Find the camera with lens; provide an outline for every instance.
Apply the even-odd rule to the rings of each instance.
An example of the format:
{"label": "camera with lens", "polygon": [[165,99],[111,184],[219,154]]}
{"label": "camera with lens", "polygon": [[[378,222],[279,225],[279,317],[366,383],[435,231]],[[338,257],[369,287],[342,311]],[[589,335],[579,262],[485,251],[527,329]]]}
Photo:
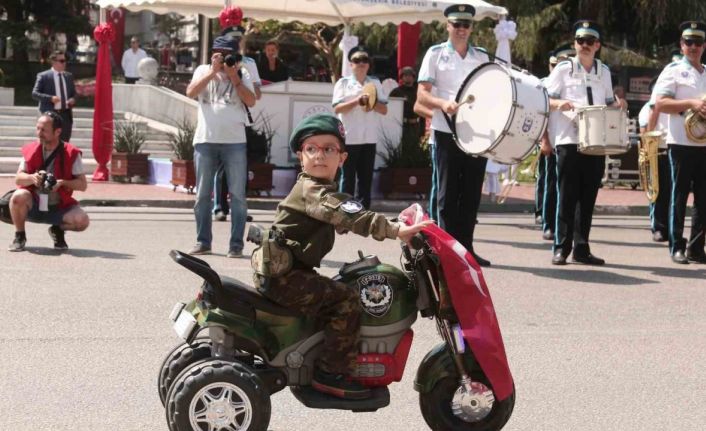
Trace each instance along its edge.
{"label": "camera with lens", "polygon": [[241,54],[237,53],[235,54],[229,54],[225,57],[224,62],[227,66],[232,67],[241,62],[243,57]]}
{"label": "camera with lens", "polygon": [[45,171],[40,171],[40,175],[42,176],[42,180],[41,187],[42,190],[51,191],[56,184],[57,184],[57,180],[55,176],[51,173],[43,172]]}

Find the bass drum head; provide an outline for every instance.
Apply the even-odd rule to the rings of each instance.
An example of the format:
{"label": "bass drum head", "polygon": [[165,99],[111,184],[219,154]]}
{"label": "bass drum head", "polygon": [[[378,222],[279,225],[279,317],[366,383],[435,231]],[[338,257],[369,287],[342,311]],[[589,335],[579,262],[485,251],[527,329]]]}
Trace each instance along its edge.
{"label": "bass drum head", "polygon": [[475,155],[483,153],[491,149],[496,142],[501,138],[501,134],[505,131],[509,122],[514,99],[513,85],[507,72],[503,67],[495,63],[484,63],[469,74],[457,95],[456,102],[461,104],[469,95],[474,97],[474,101],[460,106],[454,118],[457,141],[459,146],[464,152]]}

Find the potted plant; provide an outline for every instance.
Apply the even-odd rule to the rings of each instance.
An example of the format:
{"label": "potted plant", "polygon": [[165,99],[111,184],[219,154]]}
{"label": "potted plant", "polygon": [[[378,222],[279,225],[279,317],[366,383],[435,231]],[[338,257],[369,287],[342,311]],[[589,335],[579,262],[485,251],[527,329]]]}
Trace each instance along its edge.
{"label": "potted plant", "polygon": [[270,192],[273,188],[273,173],[274,165],[269,163],[272,142],[275,132],[271,124],[270,119],[261,112],[256,118],[253,125],[246,129],[247,135],[248,180],[247,185],[247,189],[249,193],[257,195],[264,191],[269,196]]}
{"label": "potted plant", "polygon": [[148,158],[149,154],[140,152],[146,141],[146,132],[141,128],[139,123],[131,121],[120,121],[115,123],[114,136],[114,149],[111,160],[111,174],[113,179],[117,181],[122,181],[146,183],[149,175]]}
{"label": "potted plant", "polygon": [[195,130],[195,125],[186,119],[184,119],[176,125],[177,131],[168,133],[168,139],[176,157],[172,161],[172,178],[171,182],[174,187],[174,192],[178,186],[183,186],[187,191],[187,193],[192,194],[196,184],[195,173],[195,169],[193,160],[194,156],[194,149],[193,142]]}
{"label": "potted plant", "polygon": [[404,127],[399,145],[394,145],[387,136],[382,136],[386,152],[378,154],[384,159],[386,167],[381,170],[380,185],[381,191],[385,197],[399,193],[411,193],[416,194],[420,197],[429,193],[431,186],[431,162],[428,149],[428,137],[420,137],[416,132],[410,128]]}

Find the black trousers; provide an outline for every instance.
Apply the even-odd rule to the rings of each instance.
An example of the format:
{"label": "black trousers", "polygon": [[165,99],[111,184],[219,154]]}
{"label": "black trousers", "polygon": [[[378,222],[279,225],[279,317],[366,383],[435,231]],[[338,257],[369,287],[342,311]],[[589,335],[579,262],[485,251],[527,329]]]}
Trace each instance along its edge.
{"label": "black trousers", "polygon": [[72,109],[66,109],[64,110],[56,110],[62,119],[62,131],[60,137],[61,140],[65,142],[70,142],[71,137],[72,133],[73,120]]}
{"label": "black trousers", "polygon": [[468,251],[473,251],[473,241],[478,209],[480,204],[487,161],[485,157],[472,157],[461,151],[455,143],[451,134],[434,130],[436,146],[435,156],[433,162],[438,181],[437,206],[439,218],[438,222],[440,227],[446,231],[462,244]]}
{"label": "black trousers", "polygon": [[543,225],[543,231],[550,230],[553,234],[556,230],[556,217],[557,195],[557,172],[556,168],[557,164],[557,159],[556,154],[553,153],[548,156],[541,156],[540,160],[544,160],[545,168],[543,201],[541,207],[543,211],[542,213]]}
{"label": "black trousers", "polygon": [[543,216],[543,208],[545,188],[547,170],[546,172],[546,161],[545,157],[539,153],[537,162],[535,176],[536,174],[535,195],[535,212],[534,210],[535,217],[539,216]]}
{"label": "black trousers", "polygon": [[652,232],[661,232],[665,238],[668,238],[669,232],[669,211],[672,191],[671,170],[668,154],[658,155],[658,184],[659,190],[656,202],[650,204],[650,208],[651,228]]}
{"label": "black trousers", "polygon": [[557,202],[557,214],[554,251],[561,250],[564,256],[568,256],[573,249],[575,254],[586,255],[590,253],[589,240],[593,212],[598,191],[605,168],[605,157],[585,155],[578,152],[576,144],[556,146],[558,191]]}
{"label": "black trousers", "polygon": [[703,224],[700,220],[706,212],[706,147],[694,147],[669,144],[668,153],[671,167],[672,189],[670,208],[670,251],[673,255],[677,251],[686,251],[687,242],[683,235],[686,208],[689,192],[693,189],[694,199],[694,207],[696,211],[696,219],[693,223],[690,239],[691,244],[690,251],[703,251]]}
{"label": "black trousers", "polygon": [[361,145],[348,145],[346,149],[348,156],[342,168],[340,190],[343,192],[355,197],[366,209],[370,209],[373,173],[376,153],[376,144],[363,144]]}

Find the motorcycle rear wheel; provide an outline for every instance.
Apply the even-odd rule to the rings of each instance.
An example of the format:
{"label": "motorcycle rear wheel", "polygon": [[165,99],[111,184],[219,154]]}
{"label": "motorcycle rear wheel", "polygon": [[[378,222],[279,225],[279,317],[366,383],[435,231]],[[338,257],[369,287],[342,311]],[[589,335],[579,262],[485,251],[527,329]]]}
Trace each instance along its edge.
{"label": "motorcycle rear wheel", "polygon": [[211,357],[211,341],[207,338],[197,338],[192,345],[186,343],[182,343],[176,346],[165,358],[160,369],[157,385],[160,400],[165,406],[165,400],[171,386],[181,372],[189,366],[201,360]]}
{"label": "motorcycle rear wheel", "polygon": [[[514,408],[515,396],[514,387],[511,395],[502,401],[495,400],[491,411],[483,419],[476,422],[468,422],[458,417],[453,413],[451,405],[455,393],[460,385],[458,378],[446,377],[437,382],[433,389],[427,393],[420,393],[420,406],[422,414],[428,426],[435,431],[500,431],[508,421]],[[482,382],[485,386],[491,387],[483,376],[474,375],[472,380]]]}

